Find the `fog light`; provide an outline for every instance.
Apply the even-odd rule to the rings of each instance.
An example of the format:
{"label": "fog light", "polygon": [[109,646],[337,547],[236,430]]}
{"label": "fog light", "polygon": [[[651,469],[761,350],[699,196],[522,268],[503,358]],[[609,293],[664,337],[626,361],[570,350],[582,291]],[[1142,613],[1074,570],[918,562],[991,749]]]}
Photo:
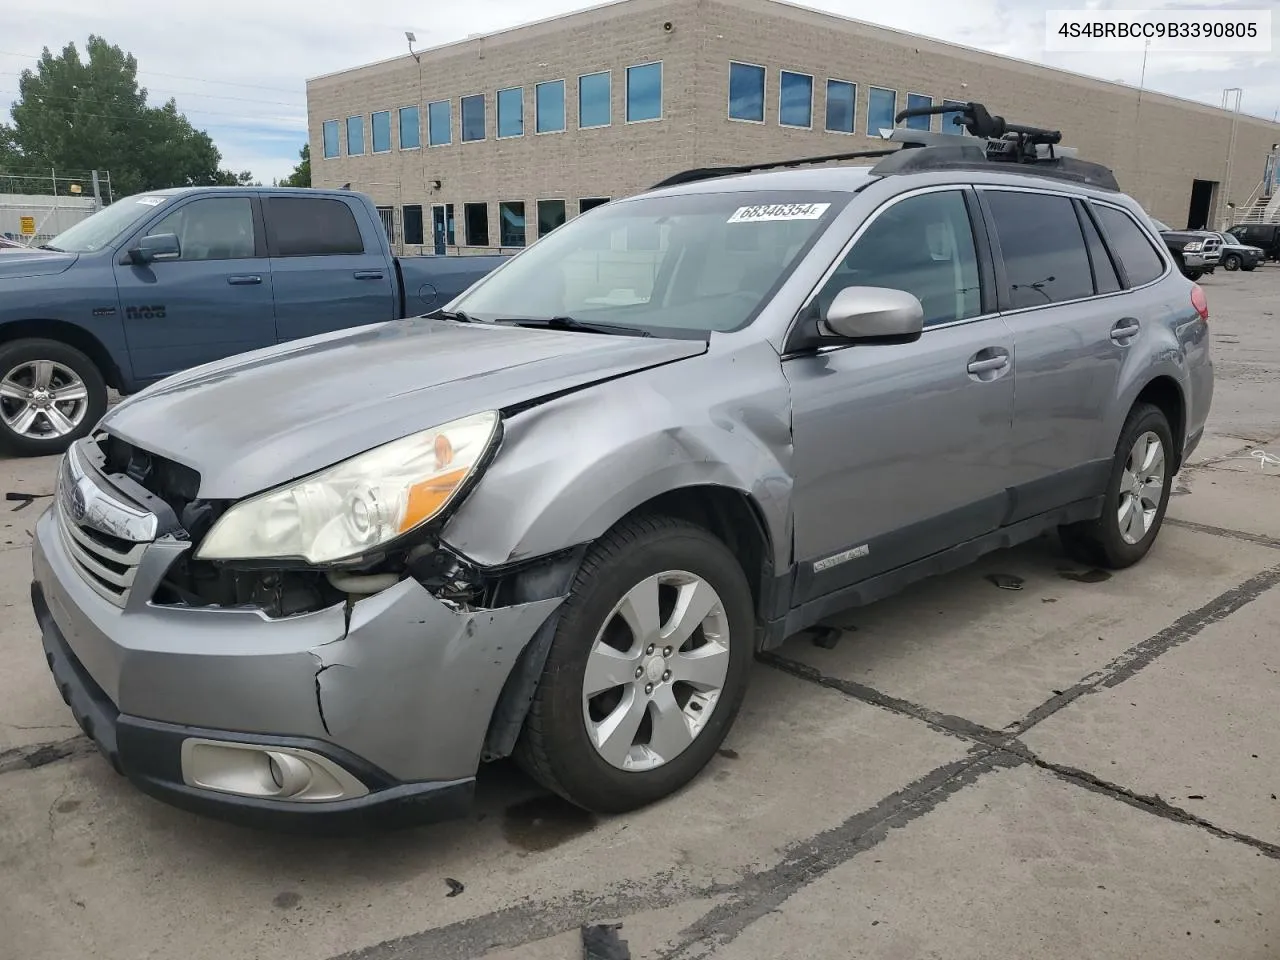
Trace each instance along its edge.
{"label": "fog light", "polygon": [[367,787],[346,770],[324,757],[302,749],[190,738],[184,741],[181,750],[181,762],[184,781],[190,786],[247,797],[306,802],[330,802],[367,795]]}

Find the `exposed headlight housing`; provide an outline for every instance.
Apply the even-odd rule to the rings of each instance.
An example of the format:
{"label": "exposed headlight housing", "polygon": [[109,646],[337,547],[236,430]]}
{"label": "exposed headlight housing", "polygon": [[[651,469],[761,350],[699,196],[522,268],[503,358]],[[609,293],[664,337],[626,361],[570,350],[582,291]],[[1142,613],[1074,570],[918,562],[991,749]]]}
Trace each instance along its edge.
{"label": "exposed headlight housing", "polygon": [[403,536],[440,515],[466,485],[495,442],[499,420],[497,411],[489,411],[454,421],[380,446],[294,483],[238,503],[221,516],[200,545],[195,556],[208,560],[301,560],[314,565],[331,564],[361,556]]}

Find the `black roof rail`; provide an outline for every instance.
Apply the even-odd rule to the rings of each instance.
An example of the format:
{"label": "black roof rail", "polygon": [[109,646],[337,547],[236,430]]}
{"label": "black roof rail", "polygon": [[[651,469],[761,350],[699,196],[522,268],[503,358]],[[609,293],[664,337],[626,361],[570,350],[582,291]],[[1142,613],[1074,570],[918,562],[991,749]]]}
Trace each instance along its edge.
{"label": "black roof rail", "polygon": [[709,168],[697,168],[677,173],[653,185],[650,189],[655,189],[708,179],[774,169],[847,160],[884,157],[897,153],[897,149],[881,149],[879,150],[862,151],[744,165]]}
{"label": "black roof rail", "polygon": [[1107,166],[1078,159],[1074,148],[1061,147],[1061,131],[1010,123],[978,102],[903,109],[893,118],[896,125],[911,117],[958,114],[953,123],[964,127],[972,137],[899,127],[885,134],[885,139],[901,145],[899,149],[870,150],[761,163],[687,170],[673,175],[653,185],[652,189],[753,172],[858,159],[881,158],[870,171],[880,176],[932,171],[991,169],[994,163],[1006,167],[1006,172],[1066,180],[1114,192],[1121,192],[1113,172]]}

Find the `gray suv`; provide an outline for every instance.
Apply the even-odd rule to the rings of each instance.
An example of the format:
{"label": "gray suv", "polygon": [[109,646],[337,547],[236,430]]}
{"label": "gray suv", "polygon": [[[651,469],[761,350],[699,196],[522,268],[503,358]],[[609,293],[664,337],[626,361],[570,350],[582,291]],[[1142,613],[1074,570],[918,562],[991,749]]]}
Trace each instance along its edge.
{"label": "gray suv", "polygon": [[147,792],[190,809],[273,825],[413,821],[465,813],[481,763],[512,754],[541,783],[587,809],[616,813],[666,797],[695,776],[721,743],[742,702],[754,654],[834,614],[1055,529],[1072,557],[1118,569],[1142,559],[1161,527],[1173,477],[1201,436],[1213,390],[1204,293],[1178,273],[1150,221],[1104,168],[1063,156],[1052,136],[1011,125],[970,103],[961,115],[973,137],[895,130],[901,148],[786,165],[690,171],[638,196],[599,207],[547,235],[434,315],[313,337],[181,373],[121,403],[62,459],[55,500],[35,527],[33,601],[51,671],[77,720],[116,768]]}

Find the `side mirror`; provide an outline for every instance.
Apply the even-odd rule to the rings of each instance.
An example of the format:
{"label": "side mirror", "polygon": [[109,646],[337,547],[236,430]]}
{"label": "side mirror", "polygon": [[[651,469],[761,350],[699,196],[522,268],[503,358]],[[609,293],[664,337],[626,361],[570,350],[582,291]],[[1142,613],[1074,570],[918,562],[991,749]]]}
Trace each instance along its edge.
{"label": "side mirror", "polygon": [[922,304],[914,295],[897,289],[877,287],[851,286],[840,290],[827,311],[824,324],[832,334],[845,339],[859,341],[886,341],[903,342],[918,338],[923,330],[924,313]]}
{"label": "side mirror", "polygon": [[129,251],[131,261],[135,264],[142,265],[157,261],[176,260],[181,257],[181,250],[180,243],[176,234],[169,233],[144,236],[134,248]]}

